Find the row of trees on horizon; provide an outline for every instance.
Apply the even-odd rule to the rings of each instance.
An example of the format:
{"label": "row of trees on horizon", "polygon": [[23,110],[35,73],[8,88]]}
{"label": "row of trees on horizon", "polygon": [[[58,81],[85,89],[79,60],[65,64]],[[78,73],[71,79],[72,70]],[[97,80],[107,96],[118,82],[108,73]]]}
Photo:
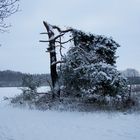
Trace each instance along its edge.
{"label": "row of trees on horizon", "polygon": [[[50,75],[48,74],[30,74],[9,70],[3,70],[5,71],[0,71],[0,87],[18,87],[22,86],[22,78],[26,76],[26,75],[30,75],[32,76],[34,81],[40,81],[40,85],[43,86],[48,86],[48,81],[50,81]],[[131,68],[127,69],[123,71],[121,71],[122,74],[126,77],[127,77],[129,82],[127,83],[136,84],[140,84],[140,74],[137,70],[133,69],[129,69]]]}
{"label": "row of trees on horizon", "polygon": [[50,77],[49,74],[30,74],[13,71],[9,70],[4,70],[6,71],[0,71],[0,87],[21,87],[22,85],[23,78],[29,75],[30,76],[32,77],[33,81],[38,81],[40,84],[40,86],[48,86],[48,81],[50,81]]}

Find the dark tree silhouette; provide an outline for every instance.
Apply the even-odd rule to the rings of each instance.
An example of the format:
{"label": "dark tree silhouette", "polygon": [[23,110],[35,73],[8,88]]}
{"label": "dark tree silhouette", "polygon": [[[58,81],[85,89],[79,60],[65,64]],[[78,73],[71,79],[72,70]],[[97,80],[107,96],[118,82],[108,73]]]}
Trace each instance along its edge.
{"label": "dark tree silhouette", "polygon": [[58,96],[60,92],[60,90],[58,78],[57,68],[57,64],[62,63],[64,62],[60,61],[57,61],[56,51],[56,47],[59,46],[60,48],[60,54],[61,56],[61,51],[62,45],[72,40],[72,38],[69,40],[62,42],[61,37],[65,35],[67,33],[72,31],[72,29],[61,30],[58,26],[51,25],[44,21],[43,22],[43,23],[47,31],[48,32],[42,33],[40,34],[47,34],[48,36],[48,40],[46,41],[47,40],[43,41],[45,40],[40,40],[40,42],[46,42],[50,43],[48,45],[47,52],[49,52],[50,56],[50,71],[52,84],[53,90],[53,99],[55,96],[55,92]]}

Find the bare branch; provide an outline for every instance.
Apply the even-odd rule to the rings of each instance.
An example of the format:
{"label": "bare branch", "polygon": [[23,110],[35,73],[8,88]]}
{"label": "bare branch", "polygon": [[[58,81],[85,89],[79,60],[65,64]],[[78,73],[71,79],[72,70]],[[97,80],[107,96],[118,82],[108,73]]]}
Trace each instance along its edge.
{"label": "bare branch", "polygon": [[54,50],[50,50],[48,48],[46,52],[53,53],[51,52],[56,52]]}
{"label": "bare branch", "polygon": [[20,0],[0,0],[0,31],[3,32],[7,29],[6,28],[10,27],[11,26],[4,23],[6,22],[4,22],[6,18],[7,18],[18,11],[19,10],[19,6],[18,1]]}
{"label": "bare branch", "polygon": [[[58,43],[62,45],[63,44],[65,44],[73,40],[75,38],[72,38],[64,42],[61,42],[56,40],[55,43]],[[39,40],[39,42],[50,42],[50,40]]]}
{"label": "bare branch", "polygon": [[58,26],[52,25],[53,29],[57,29],[59,33],[60,32],[61,33],[62,32],[60,28]]}
{"label": "bare branch", "polygon": [[57,47],[66,48],[61,45],[57,45],[54,47]]}
{"label": "bare branch", "polygon": [[51,42],[47,40],[48,41],[43,40],[39,40],[39,42]]}
{"label": "bare branch", "polygon": [[60,34],[55,37],[49,39],[49,43],[51,41],[54,41],[60,37],[64,35],[64,33],[62,34]]}
{"label": "bare branch", "polygon": [[72,38],[64,42],[56,41],[54,42],[59,43],[62,44],[60,45],[65,44],[73,40],[75,38]]}
{"label": "bare branch", "polygon": [[52,25],[53,30],[54,29],[55,29],[59,30],[57,31],[61,33],[66,33],[74,30],[71,28],[65,30],[61,30],[58,26],[54,25]]}
{"label": "bare branch", "polygon": [[63,30],[60,32],[65,33],[70,32],[74,30],[71,28],[69,29]]}
{"label": "bare branch", "polygon": [[54,62],[50,65],[53,65],[51,66],[56,65],[60,63],[65,63],[65,61],[57,61],[55,62]]}
{"label": "bare branch", "polygon": [[39,33],[42,34],[49,34],[46,32],[41,32],[43,33]]}

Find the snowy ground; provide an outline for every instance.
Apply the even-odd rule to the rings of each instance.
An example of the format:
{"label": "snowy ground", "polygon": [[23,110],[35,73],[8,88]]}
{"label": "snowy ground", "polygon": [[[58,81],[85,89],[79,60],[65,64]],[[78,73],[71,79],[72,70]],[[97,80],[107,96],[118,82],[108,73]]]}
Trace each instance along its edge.
{"label": "snowy ground", "polygon": [[17,88],[0,88],[0,140],[140,140],[140,114],[134,114],[112,113],[106,113],[96,112],[92,113],[72,112],[47,111],[30,110],[18,108],[14,108],[10,106],[4,101],[2,99],[4,95],[9,97],[14,95],[20,92]]}

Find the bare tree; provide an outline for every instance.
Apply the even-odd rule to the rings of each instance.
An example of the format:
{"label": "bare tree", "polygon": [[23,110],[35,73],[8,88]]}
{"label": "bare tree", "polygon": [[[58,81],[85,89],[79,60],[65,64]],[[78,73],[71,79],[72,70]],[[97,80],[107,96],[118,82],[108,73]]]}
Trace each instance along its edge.
{"label": "bare tree", "polygon": [[13,14],[18,11],[19,7],[19,3],[18,5],[19,0],[0,0],[0,32],[4,32],[10,25],[9,25],[5,23],[5,19],[12,15]]}
{"label": "bare tree", "polygon": [[[64,44],[74,39],[72,38],[69,39],[69,40],[62,42],[61,37],[62,37],[67,33],[72,31],[73,29],[70,28],[65,30],[61,30],[58,26],[51,25],[44,21],[43,22],[43,23],[47,31],[48,32],[40,33],[43,34],[47,34],[48,36],[48,40],[40,40],[40,42],[46,42],[50,43],[48,45],[47,52],[49,52],[50,56],[50,70],[52,85],[54,91],[53,92],[53,93],[57,93],[58,96],[60,92],[58,77],[57,68],[57,64],[64,63],[61,61],[57,61],[56,51],[56,47],[60,47],[60,54],[62,57],[62,53],[61,50],[63,46],[63,44]],[[55,96],[56,95],[53,95],[53,99]],[[57,30],[57,36],[56,34],[55,30],[56,32]]]}

